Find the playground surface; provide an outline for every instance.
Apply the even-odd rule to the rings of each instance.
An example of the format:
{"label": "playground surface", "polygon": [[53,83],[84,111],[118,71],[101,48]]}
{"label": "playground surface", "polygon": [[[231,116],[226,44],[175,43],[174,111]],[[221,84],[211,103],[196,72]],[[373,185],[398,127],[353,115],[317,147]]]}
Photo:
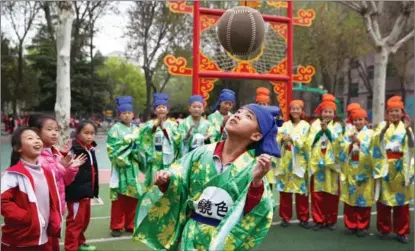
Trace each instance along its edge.
{"label": "playground surface", "polygon": [[[414,250],[414,242],[413,233],[409,238],[410,242],[406,245],[394,240],[392,235],[390,240],[382,240],[377,236],[376,229],[376,207],[372,208],[371,226],[369,232],[371,234],[363,238],[347,234],[344,225],[342,211],[343,213],[342,203],[339,208],[339,218],[337,226],[337,230],[333,231],[326,229],[316,232],[312,230],[306,230],[300,227],[296,218],[294,209],[292,224],[286,228],[280,227],[280,218],[278,214],[278,193],[274,193],[277,204],[274,214],[273,223],[268,235],[262,244],[253,250],[325,250],[329,251],[346,250],[370,250],[377,251],[381,250],[406,251]],[[108,185],[110,165],[106,155],[105,144],[106,139],[104,135],[98,135],[97,140],[98,146],[97,151],[97,155],[100,171],[100,197],[103,201],[103,205],[96,205],[92,207],[92,217],[86,235],[89,244],[97,245],[97,250],[151,250],[141,243],[131,241],[131,234],[123,233],[123,237],[117,238],[111,237],[109,227],[110,208],[109,191]],[[2,136],[0,140],[1,146],[1,168],[2,172],[8,167],[11,149],[10,144],[10,137]],[[411,230],[414,231],[413,216],[413,205],[411,205]],[[0,217],[0,224],[4,220]]]}

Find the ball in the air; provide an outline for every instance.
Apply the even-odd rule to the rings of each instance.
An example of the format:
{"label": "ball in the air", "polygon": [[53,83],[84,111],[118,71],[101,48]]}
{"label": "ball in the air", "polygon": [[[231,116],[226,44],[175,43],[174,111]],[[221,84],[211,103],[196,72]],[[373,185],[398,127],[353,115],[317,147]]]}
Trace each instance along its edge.
{"label": "ball in the air", "polygon": [[217,33],[220,42],[224,49],[233,55],[238,56],[246,56],[258,50],[264,41],[265,31],[265,23],[259,11],[245,6],[239,6],[228,10],[222,15],[219,21]]}

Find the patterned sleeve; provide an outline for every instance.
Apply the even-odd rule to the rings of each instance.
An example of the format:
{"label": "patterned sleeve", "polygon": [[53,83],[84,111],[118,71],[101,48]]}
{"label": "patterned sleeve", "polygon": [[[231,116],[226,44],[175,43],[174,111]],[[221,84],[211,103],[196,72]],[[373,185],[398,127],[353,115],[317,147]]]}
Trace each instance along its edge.
{"label": "patterned sleeve", "polygon": [[108,131],[107,144],[107,153],[110,160],[114,167],[120,168],[129,167],[131,166],[130,156],[134,143],[133,138],[135,137],[131,134],[127,134],[123,135],[118,125],[116,124]]}

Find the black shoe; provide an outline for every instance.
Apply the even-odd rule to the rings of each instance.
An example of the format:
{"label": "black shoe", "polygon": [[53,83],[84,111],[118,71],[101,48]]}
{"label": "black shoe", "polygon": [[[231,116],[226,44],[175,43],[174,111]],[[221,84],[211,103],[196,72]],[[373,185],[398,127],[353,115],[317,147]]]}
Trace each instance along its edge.
{"label": "black shoe", "polygon": [[120,237],[121,235],[121,231],[119,230],[114,230],[111,232],[111,236],[114,237]]}
{"label": "black shoe", "polygon": [[347,233],[351,235],[357,234],[357,229],[347,229]]}
{"label": "black shoe", "polygon": [[404,244],[408,244],[409,241],[407,236],[403,235],[398,235],[397,237],[398,241]]}
{"label": "black shoe", "polygon": [[126,229],[124,230],[128,233],[133,233],[134,231],[134,229]]}
{"label": "black shoe", "polygon": [[336,224],[327,224],[327,228],[332,231],[335,231],[336,229]]}
{"label": "black shoe", "polygon": [[289,226],[289,222],[283,219],[284,220],[282,220],[280,225],[282,225],[280,226],[285,228]]}
{"label": "black shoe", "polygon": [[311,227],[309,223],[310,222],[302,221],[300,222],[300,226],[306,229],[309,229]]}
{"label": "black shoe", "polygon": [[324,228],[324,224],[320,223],[316,223],[316,225],[315,223],[313,227],[312,227],[314,231],[318,231]]}
{"label": "black shoe", "polygon": [[379,238],[383,240],[387,240],[389,237],[389,233],[379,233]]}
{"label": "black shoe", "polygon": [[357,235],[359,237],[364,237],[368,234],[368,230],[366,229],[361,229],[357,230],[356,236]]}

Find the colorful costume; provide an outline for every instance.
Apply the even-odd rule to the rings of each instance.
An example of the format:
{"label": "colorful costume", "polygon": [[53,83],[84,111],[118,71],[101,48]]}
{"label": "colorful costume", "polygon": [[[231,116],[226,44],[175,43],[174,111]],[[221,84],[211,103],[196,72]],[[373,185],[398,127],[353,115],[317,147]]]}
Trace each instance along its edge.
{"label": "colorful costume", "polygon": [[[373,168],[371,155],[373,131],[365,126],[359,131],[353,128],[345,133],[344,140],[344,148],[339,152],[338,158],[342,164],[341,183],[341,199],[344,203],[344,222],[347,229],[360,231],[358,233],[368,229],[370,225],[371,208],[374,203],[374,186],[375,182],[373,176]],[[366,111],[360,108],[355,110],[351,113],[350,118],[362,118],[366,119],[367,115]],[[352,143],[349,136],[356,133],[360,143]]]}
{"label": "colorful costume", "polygon": [[[110,226],[111,230],[116,231],[124,229],[128,231],[132,231],[134,227],[134,223],[135,209],[138,202],[138,198],[142,192],[142,186],[139,182],[139,177],[140,173],[139,166],[139,158],[137,150],[140,130],[137,126],[132,123],[126,126],[123,122],[118,122],[108,131],[107,144],[107,150],[108,156],[112,164],[110,184],[110,197],[112,201],[111,208],[111,222]],[[118,112],[120,113],[133,110],[132,106],[133,98],[128,96],[117,97]]]}
{"label": "colorful costume", "polygon": [[[206,135],[214,130],[211,127],[211,123],[207,120],[201,117],[199,122],[196,124],[193,119],[191,115],[190,115],[180,123],[178,127],[178,130],[181,136],[183,145],[182,146],[182,155],[183,155],[195,149],[200,146],[204,145]],[[190,106],[194,102],[199,102],[202,104],[204,103],[203,96],[195,95],[190,98]],[[193,127],[192,133],[188,136],[189,130]]]}
{"label": "colorful costume", "polygon": [[273,204],[271,191],[264,178],[264,186],[256,187],[250,185],[256,163],[255,157],[263,153],[279,156],[279,150],[275,140],[277,128],[271,114],[262,107],[255,105],[247,105],[248,109],[254,112],[258,119],[263,138],[257,145],[256,151],[246,151],[242,153],[231,163],[222,166],[220,157],[226,141],[200,147],[185,156],[178,162],[172,165],[169,170],[171,175],[169,183],[164,189],[164,195],[157,187],[153,187],[146,195],[141,204],[137,215],[134,239],[143,242],[152,249],[183,250],[248,250],[261,243],[265,237],[271,224],[273,213]]}
{"label": "colorful costume", "polygon": [[[308,158],[305,146],[310,126],[306,121],[301,120],[298,124],[294,125],[291,120],[283,124],[279,131],[277,142],[282,142],[283,135],[290,135],[292,142],[288,142],[280,143],[282,156],[280,160],[280,164],[277,170],[277,189],[280,193],[280,202],[279,213],[281,218],[287,222],[291,221],[292,215],[292,194],[295,194],[296,208],[296,215],[302,224],[308,222],[309,216],[308,185],[308,181],[307,162]],[[300,103],[296,100],[291,103]]]}
{"label": "colorful costume", "polygon": [[[309,135],[307,142],[307,147],[310,155],[309,164],[310,173],[311,207],[313,220],[317,225],[321,227],[325,225],[334,226],[337,222],[339,195],[339,181],[340,165],[336,157],[342,145],[342,127],[339,122],[330,121],[327,126],[327,130],[323,131],[321,128],[321,120],[318,119],[311,124]],[[320,112],[326,109],[331,109],[336,110],[336,104],[332,101],[323,99],[323,102],[319,105]]]}
{"label": "colorful costume", "polygon": [[[235,93],[231,90],[227,89],[223,89],[215,106],[213,110],[216,111],[208,116],[208,120],[212,125],[213,131],[210,139],[211,143],[217,142],[222,140],[226,138],[226,132],[224,132],[224,127],[223,123],[224,119],[224,115],[221,114],[219,110],[221,102],[228,101],[235,103]],[[233,114],[230,112],[226,115],[230,116]]]}
{"label": "colorful costume", "polygon": [[[414,164],[413,160],[414,148],[409,146],[408,141],[409,136],[413,139],[413,133],[411,129],[407,132],[402,121],[396,124],[391,123],[381,139],[381,132],[387,122],[383,122],[378,125],[374,138],[373,159],[375,178],[383,178],[378,180],[376,185],[377,189],[376,194],[380,192],[377,204],[377,228],[380,233],[385,235],[393,231],[400,236],[407,236],[410,232],[410,219],[409,206],[410,202],[413,198],[414,188]],[[403,110],[403,103],[398,100],[388,100],[387,105],[388,109],[398,108]],[[392,230],[391,213],[391,209],[393,209],[393,230]]]}
{"label": "colorful costume", "polygon": [[[152,186],[154,176],[157,171],[167,168],[175,161],[180,153],[181,141],[181,137],[177,127],[177,123],[167,119],[156,127],[156,120],[149,120],[141,129],[140,135],[139,152],[144,154],[143,159],[145,174],[145,185],[147,188]],[[154,98],[153,111],[160,105],[168,106],[168,95],[161,93],[155,93]]]}

